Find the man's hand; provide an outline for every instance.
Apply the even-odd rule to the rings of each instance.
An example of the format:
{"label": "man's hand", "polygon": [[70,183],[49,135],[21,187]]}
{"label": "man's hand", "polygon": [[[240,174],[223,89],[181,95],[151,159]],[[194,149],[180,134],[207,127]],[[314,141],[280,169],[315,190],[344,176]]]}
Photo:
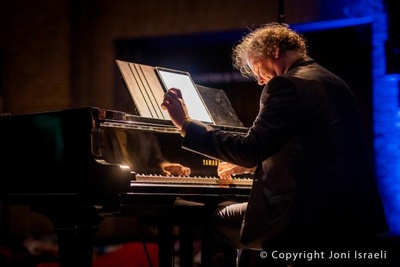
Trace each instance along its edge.
{"label": "man's hand", "polygon": [[162,103],[161,106],[164,110],[167,110],[169,114],[174,125],[180,130],[181,130],[183,125],[185,121],[190,119],[186,105],[184,101],[180,90],[176,88],[171,88],[164,94],[164,98]]}
{"label": "man's hand", "polygon": [[221,179],[232,179],[232,175],[249,173],[255,172],[254,171],[255,168],[248,168],[236,165],[226,162],[220,162],[217,169],[218,175],[220,178]]}
{"label": "man's hand", "polygon": [[175,175],[186,176],[190,175],[191,169],[188,167],[186,167],[178,163],[175,163],[163,162],[161,165],[162,170],[164,175]]}

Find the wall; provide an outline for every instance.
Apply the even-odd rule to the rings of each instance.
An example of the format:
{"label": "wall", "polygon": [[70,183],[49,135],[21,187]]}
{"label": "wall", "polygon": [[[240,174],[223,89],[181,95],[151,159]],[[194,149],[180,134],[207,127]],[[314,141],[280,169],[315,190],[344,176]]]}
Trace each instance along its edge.
{"label": "wall", "polygon": [[[116,1],[106,0],[42,0],[38,1],[23,0],[3,1],[0,7],[0,23],[1,31],[0,40],[3,74],[0,93],[3,103],[2,112],[20,113],[83,106],[99,106],[105,108],[113,108],[113,75],[115,67],[114,41],[123,38],[176,35],[194,32],[215,32],[227,30],[243,29],[249,26],[271,21],[276,21],[278,16],[278,0],[234,1],[190,0],[170,1],[146,0],[120,0]],[[285,1],[285,21],[290,24],[359,16],[359,5],[368,1],[350,1],[351,5],[342,0],[333,2],[329,1],[304,0],[306,1]]]}

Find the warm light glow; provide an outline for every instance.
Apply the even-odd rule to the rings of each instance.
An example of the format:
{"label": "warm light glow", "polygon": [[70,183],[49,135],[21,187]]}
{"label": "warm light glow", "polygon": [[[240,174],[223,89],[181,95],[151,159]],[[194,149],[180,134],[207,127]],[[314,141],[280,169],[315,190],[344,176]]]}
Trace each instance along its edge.
{"label": "warm light glow", "polygon": [[130,170],[130,167],[127,165],[119,165],[120,168],[124,170]]}

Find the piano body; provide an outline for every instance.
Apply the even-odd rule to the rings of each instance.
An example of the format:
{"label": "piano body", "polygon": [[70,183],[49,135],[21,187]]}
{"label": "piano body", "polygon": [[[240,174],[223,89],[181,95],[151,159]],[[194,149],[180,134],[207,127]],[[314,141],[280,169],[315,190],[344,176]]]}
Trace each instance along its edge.
{"label": "piano body", "polygon": [[[181,148],[181,136],[169,120],[143,117],[113,110],[105,110],[95,107],[82,108],[3,116],[0,117],[1,166],[3,177],[0,189],[0,200],[7,205],[28,205],[31,209],[44,215],[52,221],[58,236],[59,254],[61,266],[92,266],[93,238],[102,219],[106,216],[114,216],[127,215],[140,216],[155,207],[165,207],[158,210],[167,211],[178,197],[189,197],[204,203],[214,198],[247,198],[250,192],[251,178],[240,178],[225,182],[217,179],[216,172],[218,161],[186,150]],[[171,162],[190,170],[190,175],[170,175],[165,169]],[[246,128],[214,125],[223,130],[241,134],[246,133]],[[170,266],[162,259],[168,256],[160,247],[160,266]]]}

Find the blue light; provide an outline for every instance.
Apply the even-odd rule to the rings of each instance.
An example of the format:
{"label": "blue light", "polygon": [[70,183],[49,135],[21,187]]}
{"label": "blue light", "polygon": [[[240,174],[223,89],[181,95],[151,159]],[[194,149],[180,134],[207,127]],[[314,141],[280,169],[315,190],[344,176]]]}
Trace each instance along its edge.
{"label": "blue light", "polygon": [[373,100],[374,110],[374,143],[376,170],[377,177],[385,207],[388,222],[391,232],[398,234],[400,233],[400,142],[400,120],[399,97],[399,92],[400,74],[384,75],[381,79],[375,81]]}
{"label": "blue light", "polygon": [[354,26],[371,23],[374,19],[371,17],[362,17],[358,18],[354,18],[344,19],[325,21],[321,21],[303,24],[301,24],[293,25],[293,29],[302,33],[315,31],[326,30],[342,28],[347,27]]}

